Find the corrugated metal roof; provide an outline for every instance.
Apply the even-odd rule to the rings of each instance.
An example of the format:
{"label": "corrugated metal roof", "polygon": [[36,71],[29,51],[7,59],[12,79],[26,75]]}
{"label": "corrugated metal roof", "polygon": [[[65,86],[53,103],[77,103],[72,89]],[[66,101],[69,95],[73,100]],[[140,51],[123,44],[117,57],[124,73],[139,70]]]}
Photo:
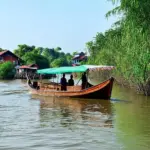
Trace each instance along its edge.
{"label": "corrugated metal roof", "polygon": [[31,67],[27,65],[22,65],[24,66],[20,66],[19,69],[37,69],[39,67]]}

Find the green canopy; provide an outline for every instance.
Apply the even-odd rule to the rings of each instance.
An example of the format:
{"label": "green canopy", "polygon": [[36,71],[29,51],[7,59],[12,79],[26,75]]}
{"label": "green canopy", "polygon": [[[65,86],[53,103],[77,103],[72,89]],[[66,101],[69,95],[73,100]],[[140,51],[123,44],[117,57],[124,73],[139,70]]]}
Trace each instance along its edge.
{"label": "green canopy", "polygon": [[80,72],[84,72],[88,69],[83,66],[75,66],[73,67],[69,66],[71,67],[66,67],[52,68],[45,69],[37,70],[37,73],[42,74],[60,74],[67,73]]}
{"label": "green canopy", "polygon": [[88,70],[111,70],[115,67],[111,66],[104,66],[88,65],[83,65],[79,66],[72,66],[64,67],[54,68],[50,68],[38,70],[37,71],[38,74],[58,74],[69,73],[80,72],[84,72]]}

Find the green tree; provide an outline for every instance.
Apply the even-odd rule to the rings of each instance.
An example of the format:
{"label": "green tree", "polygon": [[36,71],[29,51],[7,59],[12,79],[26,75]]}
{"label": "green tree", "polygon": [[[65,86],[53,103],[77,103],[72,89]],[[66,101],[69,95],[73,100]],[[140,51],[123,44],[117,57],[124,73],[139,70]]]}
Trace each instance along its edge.
{"label": "green tree", "polygon": [[1,49],[0,47],[0,52],[3,51],[2,47]]}
{"label": "green tree", "polygon": [[79,53],[76,51],[75,51],[71,54],[74,56]]}
{"label": "green tree", "polygon": [[[41,68],[46,68],[54,66],[58,66],[57,67],[65,65],[71,65],[71,55],[70,53],[64,54],[66,53],[62,52],[60,47],[54,48],[47,48],[31,46],[24,44],[22,45],[18,45],[18,48],[14,50],[14,53],[18,56],[23,60],[24,64],[30,64],[35,63]],[[61,61],[63,62],[60,62]]]}
{"label": "green tree", "polygon": [[60,51],[63,50],[59,47],[56,47],[55,50],[56,51]]}
{"label": "green tree", "polygon": [[73,65],[72,64],[72,60],[73,56],[69,53],[68,53],[64,56],[66,56],[66,59],[69,66]]}
{"label": "green tree", "polygon": [[39,67],[39,69],[48,68],[49,68],[49,62],[47,58],[41,55],[32,53],[28,53],[24,55],[23,59],[26,63],[27,64],[37,64]]}
{"label": "green tree", "polygon": [[55,59],[51,64],[52,67],[59,67],[64,66],[68,66],[68,63],[66,59],[64,58],[57,58],[59,59]]}
{"label": "green tree", "polygon": [[0,79],[12,79],[13,78],[15,74],[15,70],[14,65],[10,62],[9,61],[7,62],[1,63],[0,66]]}

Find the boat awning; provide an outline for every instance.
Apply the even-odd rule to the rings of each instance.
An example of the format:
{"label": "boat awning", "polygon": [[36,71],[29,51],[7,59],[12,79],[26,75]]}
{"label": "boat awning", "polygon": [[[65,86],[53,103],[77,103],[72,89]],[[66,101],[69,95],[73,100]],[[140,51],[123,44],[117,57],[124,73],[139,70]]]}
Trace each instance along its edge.
{"label": "boat awning", "polygon": [[83,65],[79,66],[70,66],[64,67],[54,68],[50,68],[37,70],[37,73],[40,74],[57,74],[70,73],[85,72],[88,70],[90,71],[94,71],[95,69],[95,71],[102,70],[111,70],[115,68],[114,66],[108,66],[98,65],[100,66],[96,65],[98,66],[94,65]]}

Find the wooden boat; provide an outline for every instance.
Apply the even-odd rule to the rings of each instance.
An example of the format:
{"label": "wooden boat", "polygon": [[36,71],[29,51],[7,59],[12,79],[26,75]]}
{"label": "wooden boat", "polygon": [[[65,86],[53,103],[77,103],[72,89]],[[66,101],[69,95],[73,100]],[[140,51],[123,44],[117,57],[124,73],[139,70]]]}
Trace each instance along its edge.
{"label": "wooden boat", "polygon": [[109,79],[108,80],[101,83],[97,85],[93,86],[90,87],[83,90],[81,90],[81,86],[67,86],[67,91],[62,91],[58,90],[59,85],[57,86],[55,85],[39,86],[39,88],[33,88],[32,83],[31,85],[29,81],[28,83],[29,87],[32,94],[34,94],[46,96],[51,96],[64,97],[81,98],[99,99],[110,99],[112,90],[113,82],[114,81],[113,77]]}
{"label": "wooden boat", "polygon": [[[33,94],[45,96],[50,96],[63,97],[80,98],[98,99],[110,99],[111,95],[114,78],[112,77],[107,80],[97,85],[90,85],[92,84],[88,83],[86,89],[81,89],[81,87],[80,85],[72,86],[67,86],[67,91],[61,91],[60,88],[61,85],[56,83],[43,84],[35,82],[32,84],[30,80],[28,80],[28,85],[31,92]],[[50,69],[45,70],[47,71],[42,70],[42,73],[47,73],[45,72],[52,73],[58,73],[58,69],[54,70],[54,68]],[[80,67],[81,66],[76,66],[77,69],[76,70],[74,66],[73,68],[72,66],[73,70],[69,69],[69,72],[76,72],[80,70],[82,68]],[[59,70],[59,73],[63,73],[67,72],[66,71],[63,67],[60,68],[63,68],[61,71],[61,72]],[[83,69],[84,71],[88,69]],[[52,71],[52,72],[50,71],[51,69]],[[83,72],[82,70],[81,72]]]}

